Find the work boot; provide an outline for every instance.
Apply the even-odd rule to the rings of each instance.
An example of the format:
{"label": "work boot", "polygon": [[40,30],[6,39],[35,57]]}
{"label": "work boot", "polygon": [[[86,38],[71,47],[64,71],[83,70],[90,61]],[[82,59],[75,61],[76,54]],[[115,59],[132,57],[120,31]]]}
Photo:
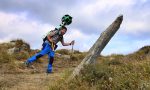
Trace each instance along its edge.
{"label": "work boot", "polygon": [[49,70],[46,71],[47,75],[50,74],[52,74],[53,73],[51,69],[51,71]]}

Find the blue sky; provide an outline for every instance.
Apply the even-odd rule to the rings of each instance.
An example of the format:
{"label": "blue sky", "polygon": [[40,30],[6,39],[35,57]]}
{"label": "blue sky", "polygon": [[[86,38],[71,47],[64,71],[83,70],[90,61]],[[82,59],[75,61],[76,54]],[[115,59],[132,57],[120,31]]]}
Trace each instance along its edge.
{"label": "blue sky", "polygon": [[[146,45],[150,45],[150,24],[149,26],[150,20],[150,1],[148,0],[87,0],[31,0],[0,0],[0,42],[6,42],[17,38],[21,38],[30,44],[32,48],[37,49],[41,49],[42,40],[42,36],[50,30],[56,28],[60,23],[61,17],[65,14],[70,14],[73,18],[73,22],[70,26],[69,24],[67,33],[64,37],[66,42],[71,42],[71,40],[75,40],[76,42],[74,49],[82,51],[88,51],[89,49],[94,43],[103,31],[121,14],[123,14],[124,18],[123,22],[120,28],[105,48],[102,53],[102,55],[119,54],[126,54],[131,53]],[[59,43],[59,49],[63,48],[70,49],[72,48],[70,46],[64,47]]]}

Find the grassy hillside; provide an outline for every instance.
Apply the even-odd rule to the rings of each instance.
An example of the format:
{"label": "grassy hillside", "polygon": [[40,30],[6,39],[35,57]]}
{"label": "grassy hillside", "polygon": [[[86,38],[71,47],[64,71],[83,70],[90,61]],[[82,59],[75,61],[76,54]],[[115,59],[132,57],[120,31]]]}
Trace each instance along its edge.
{"label": "grassy hillside", "polygon": [[78,51],[74,50],[76,51],[72,54],[69,50],[64,49],[60,50],[57,50],[56,53],[55,60],[53,66],[53,73],[49,75],[46,75],[45,71],[46,71],[48,60],[48,59],[47,55],[33,63],[34,69],[26,68],[23,63],[25,60],[37,52],[39,52],[39,50],[32,50],[30,49],[30,45],[22,40],[18,39],[20,40],[13,40],[7,43],[4,43],[0,44],[0,90],[21,90],[19,89],[26,90],[149,90],[150,88],[150,46],[146,46],[131,54],[127,55],[119,55],[113,54],[109,56],[100,56],[97,60],[93,65],[85,66],[85,69],[81,71],[81,74],[75,79],[69,82],[65,81],[71,73],[74,68],[80,63],[85,56],[86,52],[85,53]]}
{"label": "grassy hillside", "polygon": [[49,86],[49,83],[51,83],[51,79],[53,81],[61,79],[61,76],[64,76],[63,72],[67,72],[71,70],[79,64],[84,57],[86,53],[82,53],[78,51],[75,50],[73,55],[69,50],[61,49],[63,50],[57,50],[56,53],[54,62],[53,67],[53,74],[47,76],[46,74],[46,70],[48,62],[48,58],[49,57],[45,56],[32,63],[32,66],[35,68],[29,68],[25,67],[24,62],[25,61],[31,56],[40,51],[41,50],[34,50],[30,49],[30,45],[24,41],[20,39],[16,40],[13,40],[7,43],[1,43],[0,46],[0,90],[11,90],[9,89],[16,90],[21,90],[19,89],[28,90],[39,90],[38,88],[43,87],[41,90],[47,90]]}
{"label": "grassy hillside", "polygon": [[77,78],[69,82],[65,82],[65,79],[59,83],[60,81],[55,84],[51,86],[50,85],[50,90],[149,90],[150,88],[150,46],[145,46],[138,51],[132,54],[126,55],[127,56],[121,55],[112,55],[104,57],[104,56],[99,57],[96,63],[92,65],[88,66],[85,66],[85,68]]}
{"label": "grassy hillside", "polygon": [[0,44],[0,66],[1,68],[0,73],[15,73],[19,72],[19,69],[23,67],[19,63],[25,59],[30,56],[29,54],[30,48],[29,44],[25,43],[23,40],[17,39],[19,40],[13,40],[7,43],[4,43]]}

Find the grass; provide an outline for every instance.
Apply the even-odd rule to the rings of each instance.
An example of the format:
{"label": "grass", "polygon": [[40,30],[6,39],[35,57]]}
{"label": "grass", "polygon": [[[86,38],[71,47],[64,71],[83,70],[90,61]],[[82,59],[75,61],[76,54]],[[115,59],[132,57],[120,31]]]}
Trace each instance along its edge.
{"label": "grass", "polygon": [[60,49],[62,50],[56,50],[56,54],[57,53],[64,55],[70,55],[70,54],[69,50],[65,49]]}
{"label": "grass", "polygon": [[[145,53],[146,49],[145,51],[140,51],[129,55],[115,55],[115,54],[108,56],[102,56],[97,59],[97,63],[92,65],[85,66],[85,68],[83,69],[78,77],[74,79],[69,82],[67,82],[64,80],[58,82],[64,82],[60,84],[56,83],[56,84],[52,86],[51,85],[49,90],[149,90],[150,88],[150,58],[145,58],[147,54]],[[139,55],[139,52],[140,52],[140,55],[144,55],[143,56],[142,60]]]}
{"label": "grass", "polygon": [[[19,72],[18,69],[22,68],[21,62],[27,59],[29,56],[30,45],[23,41],[24,40],[18,39],[17,40],[13,40],[7,43],[4,43],[0,44],[0,66],[2,70],[1,69],[0,73],[14,73],[14,74]],[[8,53],[8,50],[12,48],[15,48],[13,47],[17,48],[21,48],[22,50],[23,51],[12,53]],[[22,48],[23,46],[23,50]]]}
{"label": "grass", "polygon": [[[101,56],[97,59],[95,64],[84,66],[85,68],[83,69],[78,77],[68,82],[66,81],[67,79],[70,75],[74,67],[77,66],[86,55],[86,53],[76,51],[72,54],[67,50],[57,50],[56,52],[63,55],[70,55],[70,60],[66,63],[67,61],[59,56],[55,58],[56,60],[54,64],[54,68],[58,67],[56,68],[59,70],[53,77],[53,73],[51,77],[51,78],[55,78],[58,80],[56,81],[52,81],[52,83],[46,80],[45,76],[41,75],[44,80],[43,86],[44,85],[49,85],[49,90],[149,90],[150,88],[150,56],[148,56],[150,52],[150,48],[149,46],[145,46],[140,49],[136,52],[128,55],[121,55],[113,54],[109,56]],[[20,65],[20,61],[24,61],[25,60],[32,55],[36,53],[37,52],[31,52],[29,53],[30,46],[26,45],[29,48],[23,49],[28,52],[21,52],[13,54],[9,54],[7,53],[7,49],[13,48],[15,46],[19,48],[23,45],[24,45],[24,41],[20,40],[17,40],[15,44],[10,43],[6,43],[0,44],[0,67],[1,69],[0,73],[4,73],[6,75],[10,76],[10,77],[1,79],[0,82],[0,89],[4,89],[2,88],[7,87],[15,86],[15,84],[19,83],[19,79],[18,79],[15,77],[11,77],[11,75],[11,74],[16,75],[21,71],[18,70],[23,70],[25,69],[21,63]],[[48,63],[44,63],[44,62],[43,58],[34,63],[36,67],[40,69],[41,63],[46,65]],[[33,72],[34,73],[28,73],[30,77],[32,74],[34,79],[34,75],[36,75],[40,73],[41,72],[37,73]],[[61,77],[57,79],[57,73],[60,74]],[[24,77],[20,76],[20,79],[24,79]],[[44,57],[45,60],[48,57]],[[62,70],[64,70],[65,69],[64,73]],[[12,41],[10,42],[14,42],[16,41]]]}

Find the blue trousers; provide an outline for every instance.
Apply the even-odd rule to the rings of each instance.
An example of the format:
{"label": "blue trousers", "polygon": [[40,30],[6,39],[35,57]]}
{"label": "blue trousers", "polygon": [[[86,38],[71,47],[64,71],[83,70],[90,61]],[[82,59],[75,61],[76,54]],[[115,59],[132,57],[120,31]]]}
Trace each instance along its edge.
{"label": "blue trousers", "polygon": [[38,53],[34,55],[27,60],[27,63],[31,63],[38,59],[39,58],[45,55],[46,54],[48,54],[49,64],[48,62],[47,71],[48,73],[52,72],[52,66],[54,58],[55,53],[52,49],[50,44],[48,42],[44,42],[42,46],[43,46],[42,50]]}

